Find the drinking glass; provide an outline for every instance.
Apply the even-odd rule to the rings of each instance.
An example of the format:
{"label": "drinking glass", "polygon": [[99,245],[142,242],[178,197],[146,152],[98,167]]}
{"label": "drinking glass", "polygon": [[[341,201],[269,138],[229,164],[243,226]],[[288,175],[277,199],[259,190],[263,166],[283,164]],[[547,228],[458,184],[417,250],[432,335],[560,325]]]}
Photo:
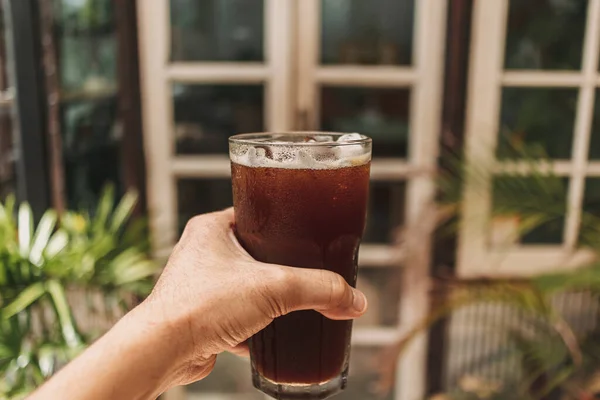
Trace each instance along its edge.
{"label": "drinking glass", "polygon": [[[339,273],[352,287],[356,284],[358,251],[365,225],[367,207],[372,141],[364,135],[321,132],[293,132],[289,133],[265,133],[236,135],[229,139],[234,203],[236,236],[244,248],[258,261],[302,268],[325,269]],[[324,399],[344,389],[347,380],[352,321],[332,321],[315,311],[297,311],[278,318],[250,339],[250,347],[253,381],[255,387],[276,399]]]}

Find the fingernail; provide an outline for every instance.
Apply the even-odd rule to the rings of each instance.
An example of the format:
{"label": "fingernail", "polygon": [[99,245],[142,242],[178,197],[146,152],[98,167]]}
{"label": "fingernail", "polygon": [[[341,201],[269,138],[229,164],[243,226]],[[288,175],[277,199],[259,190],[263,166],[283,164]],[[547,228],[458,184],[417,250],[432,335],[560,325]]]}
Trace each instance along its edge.
{"label": "fingernail", "polygon": [[367,306],[367,302],[366,298],[363,293],[355,289],[353,289],[353,306],[354,310],[360,313],[364,312]]}

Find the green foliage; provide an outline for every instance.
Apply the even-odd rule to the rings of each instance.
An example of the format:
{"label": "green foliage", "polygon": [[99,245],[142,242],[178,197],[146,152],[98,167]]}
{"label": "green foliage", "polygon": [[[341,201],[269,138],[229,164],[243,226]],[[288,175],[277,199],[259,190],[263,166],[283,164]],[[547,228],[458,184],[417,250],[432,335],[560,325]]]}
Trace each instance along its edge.
{"label": "green foliage", "polygon": [[[117,307],[128,308],[134,296],[145,296],[151,288],[157,267],[147,256],[147,236],[142,221],[129,222],[136,200],[136,194],[126,194],[115,207],[114,190],[110,187],[104,191],[93,217],[81,212],[68,212],[59,217],[56,212],[49,210],[41,218],[36,228],[30,207],[23,203],[17,209],[13,197],[0,204],[0,377],[0,399],[21,399],[59,368],[80,352],[100,332],[94,332],[78,323],[69,293],[75,291],[100,293],[105,302],[105,309]],[[87,305],[90,313],[94,312],[92,305]]]}
{"label": "green foliage", "polygon": [[[508,360],[519,359],[522,375],[516,387],[508,387],[512,382],[494,382],[491,386],[478,377],[482,387],[488,391],[466,390],[460,383],[453,392],[437,395],[434,399],[457,400],[510,399],[520,400],[571,399],[590,399],[600,395],[600,325],[588,331],[578,331],[571,327],[557,306],[556,296],[587,292],[592,298],[600,299],[600,216],[584,211],[582,215],[578,249],[587,248],[592,254],[592,261],[578,269],[565,269],[566,272],[544,274],[525,280],[516,281],[507,279],[495,280],[465,281],[449,279],[439,281],[435,293],[441,293],[443,298],[424,320],[407,333],[395,347],[396,352],[387,352],[380,384],[384,390],[394,378],[390,375],[398,355],[413,338],[439,320],[462,308],[484,303],[501,305],[524,317],[522,325],[502,327],[511,349],[502,355],[495,354],[483,362],[494,364],[504,357]],[[440,203],[444,206],[452,205],[456,213],[453,224],[441,227],[454,234],[460,215],[464,190],[467,184],[472,195],[480,193],[484,202],[491,192],[492,218],[500,216],[513,216],[518,222],[518,236],[520,240],[536,230],[543,230],[564,218],[567,212],[567,180],[553,174],[548,159],[531,156],[527,148],[520,148],[519,161],[506,169],[492,171],[492,165],[467,165],[459,155],[446,160],[447,171],[439,179]]]}

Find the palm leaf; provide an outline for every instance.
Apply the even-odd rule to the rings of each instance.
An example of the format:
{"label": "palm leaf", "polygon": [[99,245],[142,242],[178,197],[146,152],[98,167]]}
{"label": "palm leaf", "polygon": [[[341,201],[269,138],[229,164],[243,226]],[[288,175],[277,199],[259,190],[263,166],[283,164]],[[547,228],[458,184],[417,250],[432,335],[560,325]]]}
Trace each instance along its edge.
{"label": "palm leaf", "polygon": [[57,219],[57,214],[53,211],[47,211],[42,217],[39,223],[34,237],[29,256],[29,260],[35,265],[39,267],[42,262],[44,252],[55,227]]}
{"label": "palm leaf", "polygon": [[130,216],[134,209],[138,198],[137,193],[133,192],[129,192],[123,197],[114,211],[110,225],[110,230],[113,234],[122,229],[127,220]]}
{"label": "palm leaf", "polygon": [[62,334],[65,341],[69,347],[73,347],[80,346],[82,343],[81,339],[77,331],[66,296],[63,286],[57,280],[52,280],[46,283],[46,288],[52,299],[53,305],[56,311],[61,328]]}
{"label": "palm leaf", "polygon": [[37,282],[28,287],[21,292],[17,297],[17,298],[0,310],[0,314],[3,319],[7,319],[26,309],[28,307],[44,295],[46,291],[43,283]]}
{"label": "palm leaf", "polygon": [[30,207],[27,203],[23,203],[19,208],[18,219],[18,234],[19,246],[20,252],[22,257],[27,258],[28,253],[30,249],[33,232],[33,216],[32,211]]}
{"label": "palm leaf", "polygon": [[108,185],[104,190],[99,200],[95,216],[94,217],[92,225],[92,229],[94,232],[98,232],[102,231],[106,228],[109,216],[113,209],[114,205],[114,185]]}

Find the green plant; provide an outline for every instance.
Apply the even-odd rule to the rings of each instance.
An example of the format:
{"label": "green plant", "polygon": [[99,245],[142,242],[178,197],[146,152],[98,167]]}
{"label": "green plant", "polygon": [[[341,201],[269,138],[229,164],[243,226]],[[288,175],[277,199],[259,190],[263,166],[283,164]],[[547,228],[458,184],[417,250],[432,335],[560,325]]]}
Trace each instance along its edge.
{"label": "green plant", "polygon": [[[539,400],[546,399],[577,400],[591,399],[600,395],[600,326],[584,332],[576,331],[567,321],[554,301],[557,295],[567,295],[573,293],[587,293],[593,298],[600,298],[600,217],[585,210],[582,214],[579,246],[588,248],[595,255],[592,261],[579,269],[561,273],[543,274],[529,279],[516,281],[508,279],[494,280],[464,281],[453,279],[438,279],[433,294],[443,298],[427,317],[409,331],[393,349],[385,353],[380,384],[383,389],[391,387],[396,360],[411,339],[436,322],[450,315],[461,308],[483,303],[499,304],[522,316],[526,325],[504,327],[512,350],[489,358],[489,363],[499,362],[498,358],[518,358],[523,374],[509,394],[500,387],[484,396],[462,390],[438,396],[448,400],[510,399],[515,400]],[[485,182],[494,175],[492,217],[512,215],[518,216],[518,235],[521,239],[545,226],[551,226],[566,215],[567,193],[565,180],[550,173],[549,162],[530,159],[525,154],[521,158],[528,172],[506,172],[499,175],[490,173],[482,167],[465,166],[459,158],[452,159],[448,172],[440,179],[441,201],[436,205],[438,213],[452,210],[452,217],[444,220],[443,228],[453,233],[460,214],[463,188],[466,181],[474,188],[489,189]]]}
{"label": "green plant", "polygon": [[128,220],[136,203],[136,194],[126,194],[115,208],[113,188],[106,188],[93,217],[83,212],[68,212],[61,216],[50,210],[43,215],[34,230],[34,220],[30,207],[23,203],[16,209],[14,198],[8,198],[0,207],[0,378],[0,399],[15,399],[23,397],[46,379],[62,365],[71,359],[100,334],[102,329],[81,323],[76,312],[78,308],[83,310],[83,315],[101,313],[105,320],[111,321],[134,304],[136,296],[145,296],[152,287],[152,279],[157,270],[156,265],[147,257],[147,243],[144,222]]}

